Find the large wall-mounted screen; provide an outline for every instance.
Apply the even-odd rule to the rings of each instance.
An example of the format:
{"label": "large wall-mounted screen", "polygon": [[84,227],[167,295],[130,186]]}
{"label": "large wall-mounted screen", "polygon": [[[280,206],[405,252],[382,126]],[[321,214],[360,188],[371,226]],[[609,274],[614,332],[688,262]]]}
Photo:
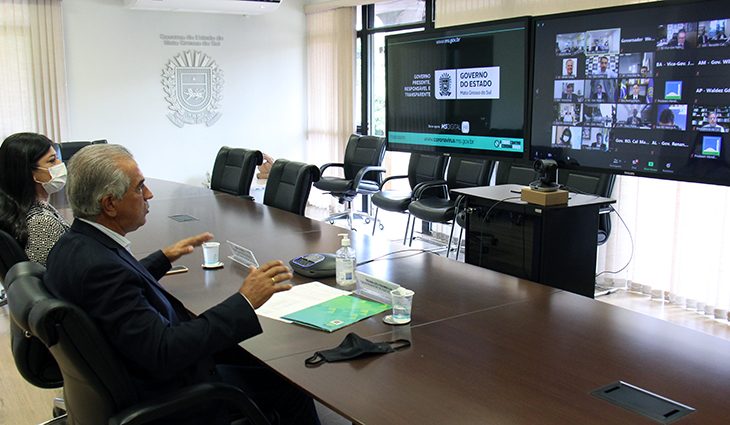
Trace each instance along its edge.
{"label": "large wall-mounted screen", "polygon": [[646,6],[623,7],[534,18],[534,61],[531,140],[531,159],[555,159],[562,167],[726,185],[730,182],[730,1],[706,1],[699,3],[658,3]]}
{"label": "large wall-mounted screen", "polygon": [[514,157],[523,157],[527,154],[526,133],[527,119],[529,19],[520,19],[446,28],[431,31],[394,35],[386,38],[386,128],[389,150],[431,152]]}

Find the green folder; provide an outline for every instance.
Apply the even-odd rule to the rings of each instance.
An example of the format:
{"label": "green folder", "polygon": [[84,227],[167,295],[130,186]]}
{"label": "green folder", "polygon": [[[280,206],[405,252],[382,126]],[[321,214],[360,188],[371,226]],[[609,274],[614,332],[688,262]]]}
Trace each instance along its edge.
{"label": "green folder", "polygon": [[389,305],[374,301],[362,299],[351,295],[343,295],[321,303],[281,317],[299,324],[330,332],[334,331],[391,308]]}

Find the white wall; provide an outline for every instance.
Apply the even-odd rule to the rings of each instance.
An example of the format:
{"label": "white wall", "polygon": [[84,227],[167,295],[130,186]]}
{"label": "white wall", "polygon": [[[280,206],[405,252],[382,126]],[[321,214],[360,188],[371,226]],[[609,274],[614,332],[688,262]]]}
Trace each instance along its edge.
{"label": "white wall", "polygon": [[[199,185],[212,166],[216,154],[221,145],[259,149],[277,158],[303,160],[306,119],[306,101],[305,20],[302,0],[285,0],[276,12],[255,16],[129,10],[122,6],[122,0],[63,0],[63,7],[70,119],[69,140],[87,140],[103,138],[124,145],[132,151],[146,176]],[[163,68],[172,57],[186,49],[197,49],[214,59],[224,73],[220,119],[210,127],[200,124],[178,128],[166,116],[168,111],[161,84]],[[223,36],[221,47],[164,46],[159,34]]]}

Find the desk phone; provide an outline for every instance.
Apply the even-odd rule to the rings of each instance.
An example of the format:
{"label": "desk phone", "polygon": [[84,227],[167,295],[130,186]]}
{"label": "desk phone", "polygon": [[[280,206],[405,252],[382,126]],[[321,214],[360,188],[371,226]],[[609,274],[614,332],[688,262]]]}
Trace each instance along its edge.
{"label": "desk phone", "polygon": [[307,277],[330,277],[335,275],[335,255],[330,253],[311,253],[293,259],[289,262],[294,272]]}

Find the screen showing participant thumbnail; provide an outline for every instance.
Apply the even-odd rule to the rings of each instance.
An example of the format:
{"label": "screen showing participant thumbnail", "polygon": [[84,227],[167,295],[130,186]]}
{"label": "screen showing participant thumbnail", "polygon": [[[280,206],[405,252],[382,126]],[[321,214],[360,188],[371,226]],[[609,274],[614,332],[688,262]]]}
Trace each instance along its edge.
{"label": "screen showing participant thumbnail", "polygon": [[553,126],[552,131],[552,145],[556,147],[579,149],[581,148],[582,140],[582,128],[573,126]]}
{"label": "screen showing participant thumbnail", "polygon": [[653,79],[621,79],[619,89],[620,93],[619,98],[619,102],[630,103],[651,103],[653,100]]}
{"label": "screen showing participant thumbnail", "polygon": [[583,121],[585,125],[590,126],[611,127],[615,125],[616,117],[616,104],[583,104],[584,117]]}
{"label": "screen showing participant thumbnail", "polygon": [[653,114],[653,105],[639,104],[617,104],[616,123],[616,127],[632,128],[647,129],[651,129],[654,121]]}
{"label": "screen showing participant thumbnail", "polygon": [[730,38],[728,38],[728,30],[730,30],[730,19],[718,19],[720,20],[702,21],[698,23],[698,30],[697,47],[713,47],[726,46],[730,44]]}
{"label": "screen showing participant thumbnail", "polygon": [[584,149],[606,151],[609,149],[609,137],[610,133],[609,129],[596,127],[592,128],[584,128],[584,137],[581,148]]}
{"label": "screen showing participant thumbnail", "polygon": [[578,70],[577,58],[573,57],[562,59],[561,78],[568,78],[572,79],[576,78]]}
{"label": "screen showing participant thumbnail", "polygon": [[697,22],[683,22],[681,23],[672,23],[664,25],[660,25],[658,28],[657,47],[658,50],[683,49],[691,48],[697,45]]}
{"label": "screen showing participant thumbnail", "polygon": [[623,77],[634,77],[647,78],[651,76],[653,72],[654,62],[654,52],[646,52],[642,53],[633,53],[621,54],[619,58],[619,74]]}
{"label": "screen showing participant thumbnail", "polygon": [[617,78],[619,65],[619,55],[615,54],[599,54],[599,55],[586,56],[586,78]]}
{"label": "screen showing participant thumbnail", "polygon": [[583,105],[579,103],[554,103],[554,109],[555,113],[553,122],[556,124],[569,124],[574,125],[581,122]]}
{"label": "screen showing participant thumbnail", "polygon": [[660,129],[665,129],[686,130],[687,116],[687,105],[683,104],[661,104],[657,106],[656,112],[657,116],[655,128]]}
{"label": "screen showing participant thumbnail", "polygon": [[586,55],[606,54],[610,53],[615,54],[619,53],[620,49],[620,28],[613,28],[611,29],[605,29],[589,31],[586,32]]}
{"label": "screen showing participant thumbnail", "polygon": [[586,96],[585,101],[588,102],[602,103],[607,102],[616,102],[617,80],[613,79],[594,79],[592,80],[586,80],[585,84]]}
{"label": "screen showing participant thumbnail", "polygon": [[726,106],[715,107],[709,106],[694,106],[692,112],[692,126],[694,130],[705,132],[727,133],[730,128],[730,107]]}
{"label": "screen showing participant thumbnail", "polygon": [[585,42],[585,32],[578,32],[580,33],[557,34],[556,39],[556,55],[561,56],[567,56],[580,54],[584,52]]}
{"label": "screen showing participant thumbnail", "polygon": [[584,95],[584,80],[560,80],[554,82],[554,99],[558,101],[573,102],[579,102],[583,101]]}

